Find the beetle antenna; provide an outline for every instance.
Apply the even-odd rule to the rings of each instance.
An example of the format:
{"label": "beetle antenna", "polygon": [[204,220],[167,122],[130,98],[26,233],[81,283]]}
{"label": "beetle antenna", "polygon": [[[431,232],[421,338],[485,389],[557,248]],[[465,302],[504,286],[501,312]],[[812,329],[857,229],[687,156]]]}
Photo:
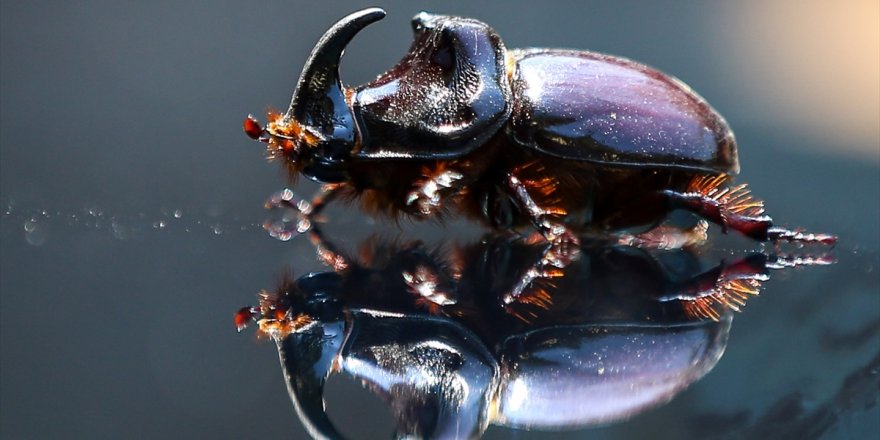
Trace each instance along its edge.
{"label": "beetle antenna", "polygon": [[251,139],[268,144],[270,137],[267,131],[251,113],[250,113],[244,121],[243,126],[245,132]]}
{"label": "beetle antenna", "polygon": [[238,332],[240,332],[247,328],[251,322],[255,320],[260,310],[250,306],[246,306],[238,310],[234,315],[234,323]]}

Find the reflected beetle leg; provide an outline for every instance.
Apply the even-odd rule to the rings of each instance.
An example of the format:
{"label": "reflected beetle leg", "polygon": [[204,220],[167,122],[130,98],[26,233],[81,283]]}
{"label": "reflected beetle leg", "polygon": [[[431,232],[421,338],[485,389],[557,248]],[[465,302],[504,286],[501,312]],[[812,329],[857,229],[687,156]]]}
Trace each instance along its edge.
{"label": "reflected beetle leg", "polygon": [[502,295],[502,306],[507,313],[527,323],[538,316],[535,312],[526,310],[521,307],[527,305],[546,310],[553,304],[551,292],[556,286],[553,280],[564,276],[564,268],[557,265],[558,257],[553,255],[557,247],[552,244],[546,247],[540,258],[525,271],[511,288]]}
{"label": "reflected beetle leg", "polygon": [[425,264],[428,262],[415,262],[414,267],[405,269],[401,271],[402,278],[408,287],[409,292],[415,296],[415,305],[426,309],[431,315],[441,315],[443,307],[452,306],[458,303],[458,284],[454,278],[447,275],[435,264]]}
{"label": "reflected beetle leg", "polygon": [[264,229],[274,238],[286,241],[296,235],[304,233],[311,229],[313,224],[322,220],[319,214],[330,202],[339,196],[346,187],[346,184],[324,184],[314,196],[310,202],[300,198],[291,190],[287,188],[272,194],[265,204],[266,209],[284,208],[293,210],[296,214],[296,221],[294,222],[285,219],[280,221],[268,221],[264,223]]}
{"label": "reflected beetle leg", "polygon": [[355,262],[330,241],[326,239],[320,229],[315,224],[308,232],[310,241],[315,248],[318,259],[331,268],[336,272],[342,272],[353,266]]}
{"label": "reflected beetle leg", "polygon": [[713,268],[686,280],[670,284],[665,288],[666,294],[658,300],[663,301],[681,301],[686,314],[693,318],[719,320],[725,310],[741,311],[748,299],[759,294],[763,283],[769,279],[770,270],[777,270],[805,266],[827,265],[833,264],[834,259],[828,256],[798,256],[754,254],[731,262],[724,262]]}
{"label": "reflected beetle leg", "polygon": [[674,250],[699,246],[705,243],[708,238],[708,222],[704,220],[700,220],[696,225],[690,228],[684,228],[668,225],[659,225],[649,230],[639,234],[634,235],[630,234],[618,234],[618,244],[637,247],[647,249]]}

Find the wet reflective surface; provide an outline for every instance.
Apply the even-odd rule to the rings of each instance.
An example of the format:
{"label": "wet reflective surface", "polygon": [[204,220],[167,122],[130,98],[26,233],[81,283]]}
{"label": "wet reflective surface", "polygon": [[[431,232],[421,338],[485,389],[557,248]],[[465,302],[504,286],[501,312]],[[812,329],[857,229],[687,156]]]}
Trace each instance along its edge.
{"label": "wet reflective surface", "polygon": [[[677,298],[697,299],[709,295],[728,295],[723,285],[731,280],[766,280],[769,262],[760,254],[702,272],[693,260],[689,268],[678,265],[682,281],[677,280],[649,253],[633,248],[600,245],[583,251],[578,260],[549,278],[535,279],[513,299],[504,300],[540,259],[539,246],[524,244],[519,240],[488,237],[476,244],[446,253],[417,244],[391,245],[368,243],[361,251],[369,261],[348,261],[343,271],[312,273],[263,294],[258,318],[260,331],[276,341],[292,398],[302,421],[315,436],[340,437],[324,411],[323,384],[333,374],[349,374],[389,403],[397,437],[461,438],[479,436],[489,424],[530,429],[569,429],[617,421],[667,401],[714,366],[725,348],[731,319],[725,309],[717,321],[695,318],[690,304]],[[412,272],[421,273],[422,284],[413,284]],[[689,261],[692,253],[675,256]]]}
{"label": "wet reflective surface", "polygon": [[[395,438],[476,438],[490,425],[531,430],[570,430],[619,422],[669,401],[713,368],[726,348],[734,310],[741,310],[775,271],[833,264],[831,257],[799,257],[752,253],[715,264],[699,250],[650,250],[591,241],[585,243],[572,263],[549,270],[544,266],[547,244],[518,237],[485,236],[472,243],[429,247],[418,241],[367,239],[353,257],[315,229],[309,233],[320,258],[333,268],[283,280],[276,289],[261,292],[259,306],[238,312],[257,322],[259,334],[276,342],[289,392],[300,420],[313,437],[342,438],[344,432],[330,419],[324,391],[327,380],[346,374],[385,402],[392,419]],[[339,414],[341,427],[359,416],[354,412]]]}
{"label": "wet reflective surface", "polygon": [[[306,438],[308,434],[289,396],[274,344],[234,330],[231,315],[262,289],[275,289],[281,273],[326,272],[306,236],[280,242],[266,235],[261,222],[281,214],[263,212],[264,198],[284,185],[283,176],[262,160],[263,152],[241,133],[241,118],[269,102],[282,109],[309,50],[328,24],[347,11],[282,2],[244,11],[238,2],[214,7],[95,3],[0,5],[0,106],[0,438]],[[576,47],[623,55],[658,67],[687,81],[728,119],[740,144],[741,175],[780,223],[840,235],[835,264],[772,272],[761,293],[731,318],[723,355],[709,372],[692,369],[675,381],[682,389],[658,389],[651,406],[623,421],[551,432],[515,410],[517,382],[495,379],[511,356],[558,359],[542,342],[556,337],[570,341],[572,357],[593,343],[624,350],[627,333],[615,323],[565,322],[561,334],[526,326],[475,331],[447,316],[392,317],[351,312],[350,322],[363,330],[344,348],[349,359],[323,386],[329,421],[349,438],[389,438],[403,415],[411,428],[438,429],[454,418],[435,417],[437,405],[456,402],[458,420],[487,424],[482,438],[871,438],[879,431],[878,386],[880,324],[880,168],[874,118],[861,132],[850,125],[871,113],[857,104],[875,99],[854,80],[828,85],[795,86],[827,65],[842,73],[865,71],[823,51],[862,48],[856,35],[825,33],[827,13],[809,27],[824,49],[800,37],[795,48],[780,48],[781,37],[742,45],[738,30],[777,17],[768,36],[804,28],[804,22],[784,22],[789,12],[810,9],[804,4],[775,16],[746,1],[723,7],[646,2],[638,7],[563,5],[522,2],[503,8],[461,2],[436,11],[477,17],[492,24],[511,46]],[[436,243],[478,244],[485,231],[465,222],[394,227],[337,205],[327,211],[326,234],[351,253],[373,232]],[[405,21],[424,6],[390,2],[388,23],[364,33],[347,51],[342,71],[347,82],[364,83],[397,61],[412,39]],[[669,336],[641,323],[639,340],[710,350],[719,325],[702,319]],[[700,255],[701,272],[757,252],[778,253],[710,229],[714,250]],[[479,392],[464,398],[451,386],[443,399],[416,404],[416,392],[436,383],[509,390],[502,410],[485,412]],[[408,373],[422,378],[396,411],[358,380],[384,371],[389,388]],[[570,411],[553,413],[585,419],[573,397],[537,381],[546,376],[530,363],[520,377],[527,387],[564,396]],[[409,353],[388,359],[430,359],[442,368],[406,370],[403,362],[379,362],[388,353]],[[583,370],[565,366],[566,378],[586,387],[602,385]],[[781,54],[794,54],[815,68],[786,70]],[[418,338],[433,324],[432,335],[448,335],[445,346]],[[817,90],[831,91],[809,106],[797,100]],[[609,339],[587,339],[583,334],[604,326]],[[413,330],[393,338],[389,331],[402,321]],[[480,362],[460,363],[452,353],[469,353]],[[669,359],[676,351],[652,352],[653,359]],[[630,356],[620,355],[614,365],[634,365]],[[296,193],[307,197],[315,188],[305,184]],[[867,47],[860,59],[871,60],[877,51]],[[856,11],[856,17],[877,17],[877,13]],[[665,267],[687,267],[676,258]],[[503,425],[535,425],[528,431]],[[366,311],[363,303],[345,307]]]}

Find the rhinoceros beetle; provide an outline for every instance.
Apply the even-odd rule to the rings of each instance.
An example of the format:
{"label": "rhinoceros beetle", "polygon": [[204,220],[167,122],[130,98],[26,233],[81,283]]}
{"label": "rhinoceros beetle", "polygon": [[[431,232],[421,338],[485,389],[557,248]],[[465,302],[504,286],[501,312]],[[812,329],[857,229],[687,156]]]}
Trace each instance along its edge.
{"label": "rhinoceros beetle", "polygon": [[[398,64],[365,85],[346,88],[339,78],[340,59],[347,44],[362,29],[386,16],[382,9],[368,8],[348,15],[331,27],[318,42],[304,66],[286,114],[270,112],[265,128],[251,115],[243,122],[248,136],[267,144],[269,157],[282,160],[292,181],[300,174],[325,185],[311,202],[293,201],[292,191],[279,192],[267,205],[295,207],[306,221],[333,198],[360,199],[363,209],[372,214],[405,215],[417,218],[441,218],[447,214],[466,214],[502,231],[533,225],[550,243],[577,242],[576,232],[595,231],[603,234],[635,228],[649,229],[660,224],[672,210],[682,209],[759,241],[778,240],[833,244],[836,236],[806,233],[774,226],[761,201],[752,198],[745,184],[733,186],[730,178],[739,172],[736,142],[728,123],[707,102],[679,80],[629,59],[586,51],[551,49],[506,49],[498,34],[485,23],[469,18],[418,13],[412,20],[414,43]],[[275,230],[277,234],[293,235],[293,230]]]}
{"label": "rhinoceros beetle", "polygon": [[[666,402],[709,371],[723,353],[732,316],[768,279],[772,270],[828,264],[827,259],[753,253],[715,265],[705,264],[689,249],[663,252],[584,240],[579,247],[583,257],[556,274],[538,269],[543,246],[518,238],[495,235],[462,245],[427,246],[419,242],[366,240],[352,256],[338,250],[331,270],[311,272],[296,279],[289,275],[273,290],[260,292],[258,307],[244,307],[234,317],[239,330],[256,320],[259,334],[276,341],[288,389],[301,421],[315,438],[344,438],[327,415],[323,394],[325,382],[334,374],[347,374],[388,402],[397,428],[395,438],[477,438],[489,424],[523,428],[570,429],[620,420]],[[510,304],[506,298],[535,272],[545,272]],[[334,246],[324,241],[320,247],[327,249]]]}

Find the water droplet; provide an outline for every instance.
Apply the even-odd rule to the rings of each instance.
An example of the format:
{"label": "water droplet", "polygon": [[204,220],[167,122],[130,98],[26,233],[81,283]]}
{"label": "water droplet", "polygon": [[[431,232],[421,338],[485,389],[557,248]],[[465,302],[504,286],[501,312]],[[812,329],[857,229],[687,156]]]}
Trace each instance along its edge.
{"label": "water droplet", "polygon": [[26,222],[24,226],[25,234],[25,238],[28,243],[33,246],[40,246],[46,243],[48,236],[48,232],[46,227],[38,222],[33,217],[30,220]]}
{"label": "water droplet", "polygon": [[181,209],[176,209],[175,211],[174,209],[173,216],[174,218],[178,219],[182,218],[182,216],[183,214]]}
{"label": "water droplet", "polygon": [[127,240],[129,237],[129,228],[121,223],[114,219],[111,222],[111,230],[114,237],[119,240]]}

